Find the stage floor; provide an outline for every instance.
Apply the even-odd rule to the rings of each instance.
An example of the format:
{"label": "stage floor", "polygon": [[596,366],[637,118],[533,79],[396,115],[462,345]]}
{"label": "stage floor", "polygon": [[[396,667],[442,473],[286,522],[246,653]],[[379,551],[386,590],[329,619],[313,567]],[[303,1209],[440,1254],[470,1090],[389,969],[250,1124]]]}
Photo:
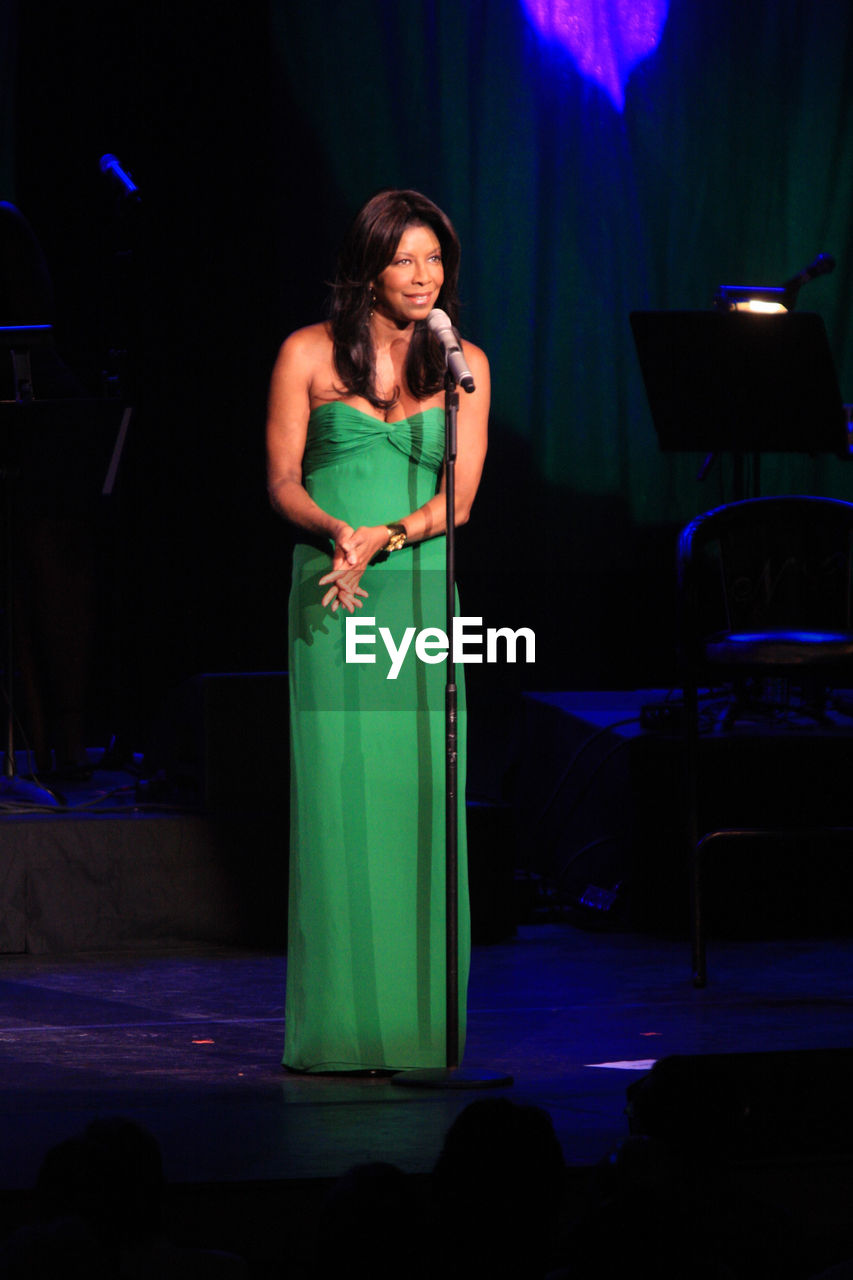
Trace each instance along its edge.
{"label": "stage floor", "polygon": [[[99,795],[69,794],[70,803],[106,805],[113,816],[10,814],[4,825],[8,906],[26,905],[29,933],[53,949],[0,953],[0,1239],[32,1211],[31,1191],[45,1151],[101,1115],[121,1115],[140,1121],[158,1138],[178,1218],[198,1225],[198,1240],[264,1258],[264,1279],[294,1265],[314,1207],[330,1182],[357,1163],[388,1160],[415,1177],[431,1171],[455,1115],[485,1090],[414,1090],[386,1080],[299,1077],[281,1069],[286,959],[277,942],[251,950],[228,936],[246,925],[234,897],[248,847],[263,853],[242,893],[281,920],[280,818],[232,841],[215,840],[223,821],[148,811],[134,791],[133,778],[95,776]],[[671,1056],[844,1050],[853,1047],[853,936],[713,936],[709,943],[709,985],[700,991],[691,986],[689,940],[615,919],[583,928],[564,905],[546,924],[531,910],[510,940],[473,947],[466,1063],[511,1075],[502,1096],[543,1107],[551,1116],[576,1189],[591,1184],[593,1169],[629,1137],[626,1090],[659,1060]],[[790,1217],[808,1240],[853,1240],[853,1142],[844,1132],[830,1153],[759,1161],[742,1171],[749,1194]],[[599,770],[597,751],[624,768],[623,737],[604,739],[637,710],[638,695],[550,695],[543,702],[559,740],[554,760],[582,758],[603,796],[572,775],[593,829],[633,812],[629,779]],[[637,846],[654,862],[665,835],[656,814],[672,802],[671,770],[652,756],[648,822],[636,822]],[[792,1130],[806,1131],[817,1107],[834,1117],[833,1100],[818,1062],[809,1094],[785,1099]],[[52,941],[103,935],[104,921],[118,940],[115,950],[65,949]],[[586,814],[570,786],[559,791],[579,829]],[[11,870],[19,864],[27,898],[11,891]],[[825,894],[843,902],[847,891],[829,879]],[[839,1128],[850,1120],[850,1105],[839,1107]],[[73,897],[58,872],[75,879]],[[116,843],[110,822],[129,836]],[[536,703],[536,741],[544,725]]]}
{"label": "stage floor", "polygon": [[[54,957],[3,956],[0,984],[0,1120],[2,1124],[2,1184],[7,1188],[31,1188],[44,1151],[100,1113],[131,1116],[148,1126],[161,1141],[169,1181],[195,1183],[333,1178],[361,1160],[390,1160],[408,1172],[425,1173],[433,1166],[446,1130],[457,1112],[482,1091],[428,1091],[400,1087],[385,1080],[298,1077],[279,1068],[283,1032],[284,956],[188,946],[178,950]],[[466,1062],[511,1074],[507,1097],[544,1106],[552,1116],[569,1166],[590,1166],[627,1138],[626,1087],[646,1071],[651,1061],[668,1055],[830,1049],[850,1046],[853,1027],[853,940],[718,941],[710,947],[710,984],[705,990],[692,989],[687,942],[625,933],[586,932],[566,924],[521,926],[513,941],[474,949]]]}

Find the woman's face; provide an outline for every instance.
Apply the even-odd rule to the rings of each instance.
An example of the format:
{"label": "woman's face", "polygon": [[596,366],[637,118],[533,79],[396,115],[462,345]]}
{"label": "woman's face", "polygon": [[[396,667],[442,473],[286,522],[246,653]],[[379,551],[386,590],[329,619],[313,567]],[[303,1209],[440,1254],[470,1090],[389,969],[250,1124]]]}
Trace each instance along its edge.
{"label": "woman's face", "polygon": [[404,231],[392,261],[380,274],[374,283],[375,298],[374,311],[391,320],[400,327],[406,327],[417,320],[423,320],[436,304],[444,279],[440,244],[433,230],[425,225],[412,225]]}

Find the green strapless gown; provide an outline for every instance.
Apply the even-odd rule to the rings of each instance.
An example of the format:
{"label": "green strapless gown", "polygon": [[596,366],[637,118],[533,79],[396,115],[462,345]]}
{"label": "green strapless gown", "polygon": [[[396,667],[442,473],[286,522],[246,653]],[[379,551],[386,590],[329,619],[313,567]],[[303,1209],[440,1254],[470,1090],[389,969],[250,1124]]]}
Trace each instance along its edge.
{"label": "green strapless gown", "polygon": [[[361,582],[370,595],[355,616],[377,643],[359,649],[376,655],[375,664],[345,662],[346,611],[322,609],[318,580],[329,568],[329,551],[302,544],[295,548],[290,606],[291,818],[289,926],[284,1064],[291,1069],[315,1072],[441,1066],[445,1063],[445,873],[444,692],[447,662],[426,664],[410,649],[395,680],[386,679],[392,664],[377,629],[387,626],[398,646],[407,627],[446,629],[445,538],[406,547],[366,571]],[[437,407],[390,424],[341,402],[331,402],[311,413],[303,473],[305,487],[322,508],[354,526],[384,524],[422,506],[436,491],[444,450],[444,411]],[[470,946],[465,829],[465,731],[464,694],[459,667],[459,778],[460,1054],[464,1044],[465,1002]]]}

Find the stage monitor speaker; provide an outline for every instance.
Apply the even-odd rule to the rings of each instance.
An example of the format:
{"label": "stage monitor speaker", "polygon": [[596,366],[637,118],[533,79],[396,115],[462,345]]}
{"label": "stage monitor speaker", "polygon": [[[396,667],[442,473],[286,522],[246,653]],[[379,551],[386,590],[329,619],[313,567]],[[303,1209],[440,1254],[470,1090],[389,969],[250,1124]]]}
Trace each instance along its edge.
{"label": "stage monitor speaker", "polygon": [[673,1055],[657,1061],[649,1073],[627,1088],[630,1133],[654,1138],[681,1152],[738,1160],[778,1158],[850,1157],[853,1152],[853,1048],[702,1055]]}

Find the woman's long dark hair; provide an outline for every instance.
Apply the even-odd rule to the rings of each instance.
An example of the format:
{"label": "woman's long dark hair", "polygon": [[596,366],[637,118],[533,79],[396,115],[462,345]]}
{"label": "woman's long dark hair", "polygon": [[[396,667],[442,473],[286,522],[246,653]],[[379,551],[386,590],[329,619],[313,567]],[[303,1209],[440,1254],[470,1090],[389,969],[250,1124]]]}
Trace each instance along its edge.
{"label": "woman's long dark hair", "polygon": [[[387,401],[377,394],[374,378],[375,357],[369,326],[372,284],[393,259],[406,228],[422,225],[430,228],[438,239],[442,254],[444,281],[437,303],[456,324],[458,311],[458,278],[460,247],[456,232],[446,215],[432,202],[416,191],[386,189],[376,194],[359,211],[341,247],[330,307],[330,324],[334,347],[334,366],[347,392],[365,397],[376,409],[387,410],[395,403],[396,396]],[[416,399],[424,399],[442,389],[446,364],[440,346],[423,321],[417,321],[407,356],[405,372],[407,386]]]}

